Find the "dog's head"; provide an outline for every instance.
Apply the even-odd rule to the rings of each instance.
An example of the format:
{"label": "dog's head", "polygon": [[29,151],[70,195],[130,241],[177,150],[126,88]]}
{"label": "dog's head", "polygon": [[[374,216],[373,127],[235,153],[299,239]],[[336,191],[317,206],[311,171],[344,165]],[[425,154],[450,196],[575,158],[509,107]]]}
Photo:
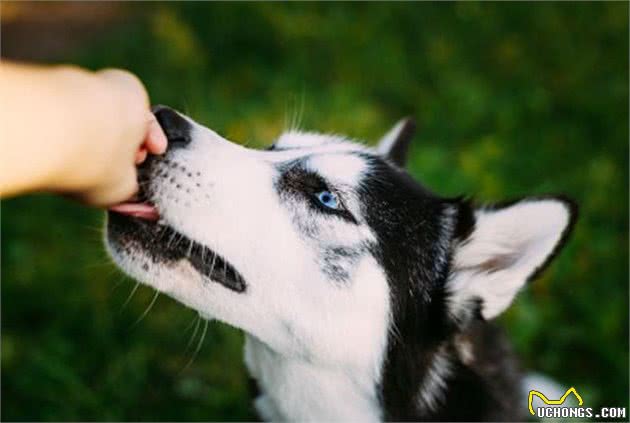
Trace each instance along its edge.
{"label": "dog's head", "polygon": [[216,318],[242,329],[280,353],[332,365],[367,366],[378,375],[389,336],[401,326],[410,327],[421,337],[433,337],[437,327],[457,326],[471,318],[493,319],[509,305],[521,287],[546,264],[566,236],[574,215],[571,203],[561,198],[532,198],[500,206],[475,208],[467,200],[439,198],[411,179],[401,166],[411,134],[410,122],[404,121],[392,129],[374,150],[343,137],[299,132],[286,132],[266,150],[252,150],[230,142],[209,129],[166,107],[155,112],[170,141],[166,155],[149,159],[140,169],[141,199],[159,211],[159,221],[142,218],[148,215],[121,208],[124,213],[109,212],[106,247],[118,265],[133,277],[173,297],[209,318]]}

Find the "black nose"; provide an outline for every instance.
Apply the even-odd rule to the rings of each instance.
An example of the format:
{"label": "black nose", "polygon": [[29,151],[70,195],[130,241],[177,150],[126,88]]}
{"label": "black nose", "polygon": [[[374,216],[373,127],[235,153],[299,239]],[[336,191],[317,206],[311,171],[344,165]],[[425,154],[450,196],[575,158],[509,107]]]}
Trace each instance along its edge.
{"label": "black nose", "polygon": [[176,111],[166,106],[160,105],[152,106],[152,111],[166,135],[168,139],[168,149],[179,148],[184,147],[190,143],[191,139],[190,133],[192,128],[190,123]]}

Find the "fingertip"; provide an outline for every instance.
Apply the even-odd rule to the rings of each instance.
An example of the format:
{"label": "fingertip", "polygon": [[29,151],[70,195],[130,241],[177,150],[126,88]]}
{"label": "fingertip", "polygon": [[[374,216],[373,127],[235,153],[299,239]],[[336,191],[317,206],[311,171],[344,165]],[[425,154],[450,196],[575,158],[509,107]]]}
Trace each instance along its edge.
{"label": "fingertip", "polygon": [[148,153],[146,148],[141,148],[141,149],[137,151],[135,158],[135,164],[140,164],[145,161]]}
{"label": "fingertip", "polygon": [[167,137],[153,114],[151,114],[147,136],[145,144],[148,150],[152,154],[162,154],[166,151],[168,143]]}

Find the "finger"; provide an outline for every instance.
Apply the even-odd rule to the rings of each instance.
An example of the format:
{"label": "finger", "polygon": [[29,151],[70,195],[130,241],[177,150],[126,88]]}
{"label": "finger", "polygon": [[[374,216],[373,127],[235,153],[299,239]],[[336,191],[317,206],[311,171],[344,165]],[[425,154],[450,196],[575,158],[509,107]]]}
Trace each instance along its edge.
{"label": "finger", "polygon": [[139,78],[130,72],[124,70],[108,68],[97,72],[97,75],[112,83],[116,87],[124,90],[132,95],[140,96],[148,109],[149,101],[148,94]]}
{"label": "finger", "polygon": [[153,114],[149,112],[150,117],[148,130],[144,145],[150,154],[162,154],[166,151],[168,142],[167,138],[164,132],[158,122],[156,118]]}
{"label": "finger", "polygon": [[135,164],[140,164],[145,161],[146,158],[148,153],[146,148],[143,145],[137,152],[135,158]]}

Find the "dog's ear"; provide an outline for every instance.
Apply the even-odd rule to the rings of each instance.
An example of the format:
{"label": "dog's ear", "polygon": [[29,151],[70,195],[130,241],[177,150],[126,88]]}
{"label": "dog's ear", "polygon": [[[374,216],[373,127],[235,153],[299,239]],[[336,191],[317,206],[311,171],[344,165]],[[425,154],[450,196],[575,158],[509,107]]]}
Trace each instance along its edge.
{"label": "dog's ear", "polygon": [[577,216],[577,208],[573,202],[563,197],[540,197],[523,199],[513,203],[476,209],[470,217],[465,236],[454,247],[451,277],[447,286],[450,297],[449,306],[452,315],[463,320],[472,307],[485,319],[494,318],[507,308],[521,288],[547,265],[567,239]]}
{"label": "dog's ear", "polygon": [[398,166],[403,167],[406,161],[408,149],[416,130],[416,124],[414,119],[410,117],[407,117],[402,119],[393,126],[379,141],[377,147],[377,151],[379,155],[386,157],[392,161]]}

